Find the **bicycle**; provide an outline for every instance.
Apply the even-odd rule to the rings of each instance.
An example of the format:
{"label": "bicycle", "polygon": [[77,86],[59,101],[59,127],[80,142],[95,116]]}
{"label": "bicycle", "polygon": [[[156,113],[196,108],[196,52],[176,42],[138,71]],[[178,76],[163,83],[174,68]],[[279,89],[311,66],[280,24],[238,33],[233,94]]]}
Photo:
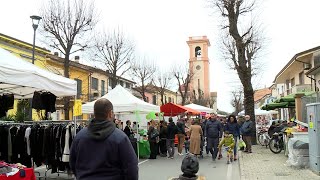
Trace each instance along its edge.
{"label": "bicycle", "polygon": [[265,131],[258,134],[258,141],[260,145],[265,146],[266,146],[267,149],[271,139],[267,131]]}
{"label": "bicycle", "polygon": [[285,147],[283,137],[283,132],[278,132],[280,133],[274,133],[269,143],[269,147],[272,152],[276,154],[280,153],[283,149],[284,151],[284,145]]}

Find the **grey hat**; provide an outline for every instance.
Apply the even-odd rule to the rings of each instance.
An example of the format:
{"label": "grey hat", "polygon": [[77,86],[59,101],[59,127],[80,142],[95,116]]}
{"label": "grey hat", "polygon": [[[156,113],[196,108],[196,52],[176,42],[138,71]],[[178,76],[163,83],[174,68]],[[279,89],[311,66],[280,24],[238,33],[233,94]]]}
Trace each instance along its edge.
{"label": "grey hat", "polygon": [[199,162],[196,156],[189,154],[190,155],[185,155],[187,156],[183,159],[181,167],[181,171],[182,171],[184,176],[192,177],[196,175],[198,173],[199,169]]}

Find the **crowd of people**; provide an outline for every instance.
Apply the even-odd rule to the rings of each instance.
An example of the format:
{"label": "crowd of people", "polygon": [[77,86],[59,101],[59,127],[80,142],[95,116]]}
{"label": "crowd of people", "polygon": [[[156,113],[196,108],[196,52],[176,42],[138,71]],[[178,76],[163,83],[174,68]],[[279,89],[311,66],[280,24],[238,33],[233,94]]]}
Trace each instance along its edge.
{"label": "crowd of people", "polygon": [[148,129],[148,141],[149,139],[151,153],[149,159],[156,159],[158,155],[172,159],[174,158],[175,148],[175,139],[177,135],[177,145],[178,155],[183,156],[183,148],[186,154],[190,153],[203,158],[204,151],[207,154],[211,154],[213,161],[222,157],[221,150],[223,146],[227,148],[229,153],[232,152],[228,161],[237,161],[237,144],[240,137],[242,138],[246,145],[244,152],[252,153],[251,144],[251,138],[255,130],[254,127],[254,123],[250,120],[250,116],[246,115],[245,117],[245,121],[238,121],[234,115],[230,115],[227,119],[220,119],[213,113],[208,119],[179,119],[175,124],[172,118],[169,118],[168,123],[164,121],[157,122],[151,119]]}
{"label": "crowd of people", "polygon": [[[220,120],[214,113],[207,119],[179,119],[176,124],[171,117],[168,121],[160,121],[158,124],[154,119],[149,122],[147,134],[151,152],[149,159],[156,159],[158,155],[172,159],[175,157],[175,137],[177,136],[178,144],[177,142],[178,155],[183,156],[183,148],[186,155],[183,160],[181,169],[183,173],[180,177],[184,177],[196,179],[196,174],[199,169],[198,157],[203,157],[204,152],[211,153],[212,160],[221,159],[222,155],[222,148],[225,147],[227,152],[228,163],[237,160],[237,142],[240,137],[246,144],[245,152],[251,153],[251,137],[255,131],[253,123],[248,115],[245,116],[245,121],[238,122],[235,116],[229,116],[227,120]],[[138,129],[138,125],[128,120],[125,127],[122,131],[122,125],[119,121],[114,120],[113,107],[112,103],[108,100],[103,98],[96,101],[94,105],[94,119],[90,120],[88,126],[80,131],[75,137],[70,150],[70,167],[78,180],[90,179],[119,180],[125,179],[130,180],[138,180],[138,160],[137,155],[130,141],[134,136]],[[174,178],[178,180],[184,178]]]}

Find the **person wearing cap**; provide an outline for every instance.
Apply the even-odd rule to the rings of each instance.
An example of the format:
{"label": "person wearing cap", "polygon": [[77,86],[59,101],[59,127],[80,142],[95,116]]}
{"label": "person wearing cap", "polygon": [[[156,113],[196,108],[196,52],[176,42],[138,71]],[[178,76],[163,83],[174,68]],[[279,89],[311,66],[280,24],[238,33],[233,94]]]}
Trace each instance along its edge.
{"label": "person wearing cap", "polygon": [[181,168],[182,174],[177,178],[172,178],[169,180],[198,180],[199,176],[198,178],[197,174],[199,170],[199,162],[196,156],[192,155],[193,154],[189,154],[187,155],[186,155],[182,162]]}
{"label": "person wearing cap", "polygon": [[251,137],[253,136],[254,130],[254,124],[249,115],[245,115],[245,121],[241,127],[240,130],[240,132],[242,136],[242,138],[246,145],[245,151],[244,152],[252,153],[252,142]]}
{"label": "person wearing cap", "polygon": [[115,123],[112,122],[114,117],[113,110],[113,106],[111,102],[105,98],[101,98],[96,101],[94,105],[94,119],[90,120],[88,127],[81,130],[76,136],[71,146],[70,155],[70,166],[77,180],[138,180],[138,160],[134,150],[128,137],[124,132],[116,127]]}

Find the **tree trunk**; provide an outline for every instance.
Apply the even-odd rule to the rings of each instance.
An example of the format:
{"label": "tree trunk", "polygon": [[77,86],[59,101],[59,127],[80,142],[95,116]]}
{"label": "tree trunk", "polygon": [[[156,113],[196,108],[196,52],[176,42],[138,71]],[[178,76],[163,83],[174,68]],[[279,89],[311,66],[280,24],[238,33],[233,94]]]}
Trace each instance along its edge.
{"label": "tree trunk", "polygon": [[117,84],[117,78],[116,73],[113,73],[112,75],[112,79],[111,77],[112,81],[111,86],[113,90],[116,86]]}
{"label": "tree trunk", "polygon": [[254,105],[254,93],[251,82],[251,77],[249,81],[245,81],[243,85],[244,89],[244,94],[245,114],[250,116],[252,121],[253,121],[254,125],[254,133],[252,139],[252,144],[255,145],[257,144],[256,139],[256,124],[255,120]]}
{"label": "tree trunk", "polygon": [[163,95],[164,97],[163,93],[160,93],[161,98],[161,102],[163,106],[165,104],[164,101]]}
{"label": "tree trunk", "polygon": [[[70,77],[69,70],[70,63],[69,56],[70,51],[66,52],[66,54],[64,60],[64,75],[67,79],[68,78]],[[64,110],[65,120],[69,120],[70,119],[69,116],[69,111],[70,101],[70,97],[64,97]]]}

